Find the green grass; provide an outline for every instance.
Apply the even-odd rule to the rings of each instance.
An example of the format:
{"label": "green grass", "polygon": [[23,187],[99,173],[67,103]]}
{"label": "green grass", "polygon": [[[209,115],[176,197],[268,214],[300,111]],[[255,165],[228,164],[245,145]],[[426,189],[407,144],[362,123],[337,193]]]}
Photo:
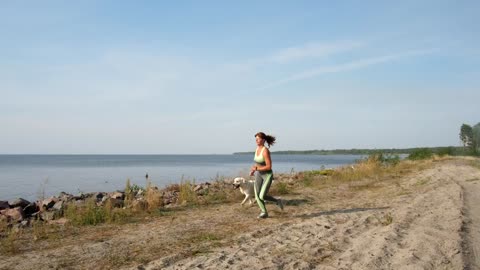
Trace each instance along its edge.
{"label": "green grass", "polygon": [[78,205],[75,203],[71,203],[66,206],[64,213],[64,217],[68,219],[73,225],[81,226],[92,225],[96,225],[104,223],[117,223],[122,224],[128,222],[133,215],[130,209],[116,208],[112,205],[112,201],[108,199],[104,205],[97,205],[95,199],[91,198],[82,205]]}

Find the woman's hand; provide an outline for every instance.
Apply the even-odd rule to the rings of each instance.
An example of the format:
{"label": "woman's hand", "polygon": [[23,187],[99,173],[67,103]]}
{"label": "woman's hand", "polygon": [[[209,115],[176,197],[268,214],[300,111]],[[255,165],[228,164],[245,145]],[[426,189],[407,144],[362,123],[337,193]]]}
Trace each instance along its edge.
{"label": "woman's hand", "polygon": [[252,166],[250,170],[250,176],[253,176],[254,175],[256,170],[257,170],[257,166],[253,165]]}

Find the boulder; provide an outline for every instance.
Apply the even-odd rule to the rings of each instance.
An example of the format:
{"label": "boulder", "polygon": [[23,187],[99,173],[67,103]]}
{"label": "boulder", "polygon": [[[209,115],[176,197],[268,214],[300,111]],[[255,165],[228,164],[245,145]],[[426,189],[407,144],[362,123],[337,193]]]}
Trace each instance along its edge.
{"label": "boulder", "polygon": [[84,200],[86,198],[85,194],[81,193],[80,194],[73,197],[73,199],[77,201],[82,200]]}
{"label": "boulder", "polygon": [[124,200],[125,196],[125,194],[121,192],[118,191],[113,193],[110,196],[110,198],[115,199]]}
{"label": "boulder", "polygon": [[7,209],[11,208],[10,207],[9,203],[6,201],[0,201],[0,210]]}
{"label": "boulder", "polygon": [[163,203],[165,205],[169,205],[175,203],[177,201],[179,192],[173,191],[165,191],[162,193]]}
{"label": "boulder", "polygon": [[30,204],[30,202],[22,198],[19,198],[14,200],[10,202],[9,203],[10,207],[12,208],[21,207],[22,209],[26,207],[26,206]]}
{"label": "boulder", "polygon": [[75,198],[74,197],[72,194],[64,193],[66,192],[61,192],[59,195],[59,200],[67,202],[71,201]]}
{"label": "boulder", "polygon": [[40,214],[40,218],[45,221],[49,221],[54,219],[55,215],[55,213],[53,212],[41,212]]}
{"label": "boulder", "polygon": [[95,198],[97,202],[102,201],[102,200],[105,196],[106,195],[102,192],[97,192],[99,193],[95,193],[93,197]]}
{"label": "boulder", "polygon": [[120,199],[112,198],[107,198],[104,203],[105,204],[110,203],[112,207],[117,208],[122,208],[124,205],[124,201]]}
{"label": "boulder", "polygon": [[21,207],[17,207],[15,208],[5,209],[0,211],[0,214],[8,217],[13,220],[18,222],[22,221],[25,217],[25,215],[22,208]]}
{"label": "boulder", "polygon": [[39,211],[40,210],[37,204],[35,203],[32,203],[28,204],[25,208],[24,206],[23,210],[26,216],[30,216],[35,213]]}
{"label": "boulder", "polygon": [[62,211],[64,208],[64,206],[65,202],[63,201],[57,201],[52,208],[53,209],[58,211]]}
{"label": "boulder", "polygon": [[1,214],[0,215],[0,223],[5,223],[3,222],[8,223],[9,221],[9,217],[5,216]]}
{"label": "boulder", "polygon": [[46,208],[47,210],[53,207],[58,200],[58,199],[54,197],[51,197],[42,201],[42,206]]}
{"label": "boulder", "polygon": [[203,189],[203,185],[200,184],[200,185],[195,186],[194,191],[195,192],[197,192]]}

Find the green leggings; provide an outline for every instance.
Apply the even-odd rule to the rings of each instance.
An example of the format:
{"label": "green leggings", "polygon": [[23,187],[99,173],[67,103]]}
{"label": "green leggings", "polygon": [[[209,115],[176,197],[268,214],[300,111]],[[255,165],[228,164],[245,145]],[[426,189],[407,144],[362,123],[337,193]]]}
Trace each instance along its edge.
{"label": "green leggings", "polygon": [[254,188],[255,186],[255,195],[257,203],[263,213],[267,213],[267,210],[265,206],[265,201],[269,201],[277,203],[278,201],[277,199],[267,194],[273,179],[273,175],[272,171],[266,172],[258,172],[257,170],[256,175]]}

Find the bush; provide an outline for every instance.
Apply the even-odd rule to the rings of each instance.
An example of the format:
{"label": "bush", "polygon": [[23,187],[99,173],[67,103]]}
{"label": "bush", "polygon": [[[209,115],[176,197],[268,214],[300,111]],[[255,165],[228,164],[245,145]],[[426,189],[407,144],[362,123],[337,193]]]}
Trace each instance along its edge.
{"label": "bush", "polygon": [[398,154],[384,153],[375,153],[377,154],[372,154],[366,159],[372,162],[376,162],[383,165],[389,166],[393,166],[397,165],[400,161],[400,158]]}
{"label": "bush", "polygon": [[442,148],[438,150],[437,154],[440,156],[446,156],[444,155],[454,156],[456,154],[455,149],[454,147],[444,147],[446,148]]}
{"label": "bush", "polygon": [[408,157],[409,160],[419,160],[432,158],[433,154],[433,153],[430,149],[426,148],[419,148],[421,149],[414,150]]}

